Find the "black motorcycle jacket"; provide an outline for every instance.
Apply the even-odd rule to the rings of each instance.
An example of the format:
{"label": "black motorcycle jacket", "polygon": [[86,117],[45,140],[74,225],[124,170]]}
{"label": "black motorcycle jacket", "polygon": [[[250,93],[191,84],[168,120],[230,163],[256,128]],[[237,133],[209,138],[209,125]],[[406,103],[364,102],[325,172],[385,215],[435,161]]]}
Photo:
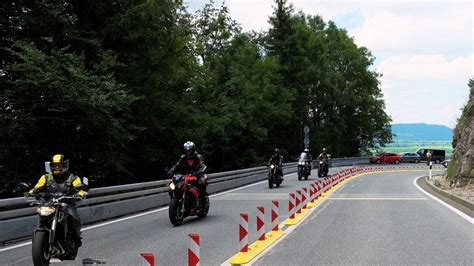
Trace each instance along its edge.
{"label": "black motorcycle jacket", "polygon": [[282,167],[282,165],[283,157],[281,155],[273,154],[270,159],[268,163],[268,165],[273,164],[271,163],[278,165],[276,166]]}
{"label": "black motorcycle jacket", "polygon": [[204,163],[204,157],[198,153],[196,152],[191,156],[189,157],[184,154],[180,157],[177,163],[172,167],[171,172],[173,173],[177,173],[185,175],[188,174],[194,174],[199,176],[203,175],[206,168],[206,166]]}

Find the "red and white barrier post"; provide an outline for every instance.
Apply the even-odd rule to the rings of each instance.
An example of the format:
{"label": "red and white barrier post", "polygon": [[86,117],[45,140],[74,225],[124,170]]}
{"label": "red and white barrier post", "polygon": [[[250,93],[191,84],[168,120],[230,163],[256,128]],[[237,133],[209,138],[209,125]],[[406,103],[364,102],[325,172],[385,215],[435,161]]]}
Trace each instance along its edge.
{"label": "red and white barrier post", "polygon": [[196,266],[200,265],[200,235],[198,234],[189,234],[188,254],[188,266]]}
{"label": "red and white barrier post", "polygon": [[262,206],[258,206],[257,209],[257,239],[260,240],[264,240],[266,239],[265,234],[265,224],[264,220],[265,214],[265,208]]}
{"label": "red and white barrier post", "polygon": [[295,218],[295,211],[296,205],[295,200],[296,202],[296,198],[294,193],[289,193],[289,205],[288,209],[290,217],[288,218],[293,219]]}
{"label": "red and white barrier post", "polygon": [[297,214],[301,214],[301,190],[296,190],[296,212]]}
{"label": "red and white barrier post", "polygon": [[154,266],[155,264],[155,258],[153,253],[140,253],[141,256],[148,262],[150,266]]}
{"label": "red and white barrier post", "polygon": [[272,203],[271,215],[271,219],[272,231],[279,231],[278,217],[279,215],[279,201],[277,200],[273,200]]}
{"label": "red and white barrier post", "polygon": [[239,233],[239,242],[240,252],[248,252],[248,227],[249,217],[247,213],[242,213],[240,214]]}
{"label": "red and white barrier post", "polygon": [[302,207],[303,205],[302,209],[307,209],[307,201],[308,191],[307,187],[303,187],[302,190]]}

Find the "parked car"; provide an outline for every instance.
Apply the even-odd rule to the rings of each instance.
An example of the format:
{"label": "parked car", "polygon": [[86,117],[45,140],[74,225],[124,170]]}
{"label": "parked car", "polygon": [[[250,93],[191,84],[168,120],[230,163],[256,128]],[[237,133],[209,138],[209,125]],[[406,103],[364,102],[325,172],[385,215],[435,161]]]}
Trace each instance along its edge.
{"label": "parked car", "polygon": [[448,160],[444,160],[443,162],[440,163],[446,168],[447,168],[451,160],[450,159],[446,159]]}
{"label": "parked car", "polygon": [[416,153],[420,156],[422,161],[427,161],[426,153],[430,150],[432,154],[431,161],[438,164],[442,162],[446,159],[446,152],[445,150],[429,149],[419,149]]}
{"label": "parked car", "polygon": [[399,162],[418,163],[421,161],[421,157],[416,153],[411,153],[407,152],[405,153],[401,153],[400,156],[401,161]]}
{"label": "parked car", "polygon": [[382,152],[382,153],[376,156],[373,156],[369,158],[370,163],[374,163],[378,164],[385,163],[392,163],[396,164],[400,163],[401,159],[400,158],[400,154],[396,153],[388,152]]}

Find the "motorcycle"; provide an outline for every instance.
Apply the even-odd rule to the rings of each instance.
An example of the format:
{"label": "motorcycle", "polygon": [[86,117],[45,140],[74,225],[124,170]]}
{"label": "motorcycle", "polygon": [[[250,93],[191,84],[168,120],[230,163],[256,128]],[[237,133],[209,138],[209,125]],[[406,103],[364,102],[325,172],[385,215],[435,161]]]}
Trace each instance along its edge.
{"label": "motorcycle", "polygon": [[275,184],[279,188],[283,180],[278,174],[278,167],[277,165],[272,163],[272,164],[269,165],[268,181],[269,187],[271,190]]}
{"label": "motorcycle", "polygon": [[310,166],[308,161],[303,159],[300,159],[298,162],[298,179],[300,182],[303,178],[306,180],[307,180],[310,174]]}
{"label": "motorcycle", "polygon": [[318,175],[320,177],[326,177],[328,174],[329,168],[328,161],[326,160],[319,160]]}
{"label": "motorcycle", "polygon": [[169,204],[169,219],[174,226],[178,226],[182,224],[185,217],[192,216],[197,216],[200,218],[207,216],[210,205],[209,196],[206,194],[203,202],[201,202],[198,185],[199,187],[197,176],[190,174],[186,175],[174,174],[169,185],[169,193],[171,200]]}
{"label": "motorcycle", "polygon": [[[40,192],[35,195],[36,200],[30,201],[32,205],[38,205],[37,210],[39,217],[38,227],[34,231],[32,243],[32,257],[34,265],[49,265],[50,258],[56,258],[62,260],[75,260],[79,248],[74,241],[70,228],[72,228],[72,217],[68,212],[68,208],[70,208],[71,202],[78,201],[81,199],[60,192],[54,193],[48,193]],[[86,187],[82,185],[75,188],[78,191]]]}

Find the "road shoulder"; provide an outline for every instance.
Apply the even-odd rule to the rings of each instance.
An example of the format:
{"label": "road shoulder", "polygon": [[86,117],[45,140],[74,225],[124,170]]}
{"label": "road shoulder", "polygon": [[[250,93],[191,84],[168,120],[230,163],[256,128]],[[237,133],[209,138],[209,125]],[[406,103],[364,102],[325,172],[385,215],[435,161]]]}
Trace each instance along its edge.
{"label": "road shoulder", "polygon": [[474,210],[473,205],[463,200],[457,198],[453,198],[456,196],[451,195],[436,188],[435,188],[426,181],[426,177],[420,177],[422,178],[418,178],[416,182],[418,186],[424,190],[428,193],[434,196],[449,205],[457,209],[468,216],[472,218],[474,218]]}

